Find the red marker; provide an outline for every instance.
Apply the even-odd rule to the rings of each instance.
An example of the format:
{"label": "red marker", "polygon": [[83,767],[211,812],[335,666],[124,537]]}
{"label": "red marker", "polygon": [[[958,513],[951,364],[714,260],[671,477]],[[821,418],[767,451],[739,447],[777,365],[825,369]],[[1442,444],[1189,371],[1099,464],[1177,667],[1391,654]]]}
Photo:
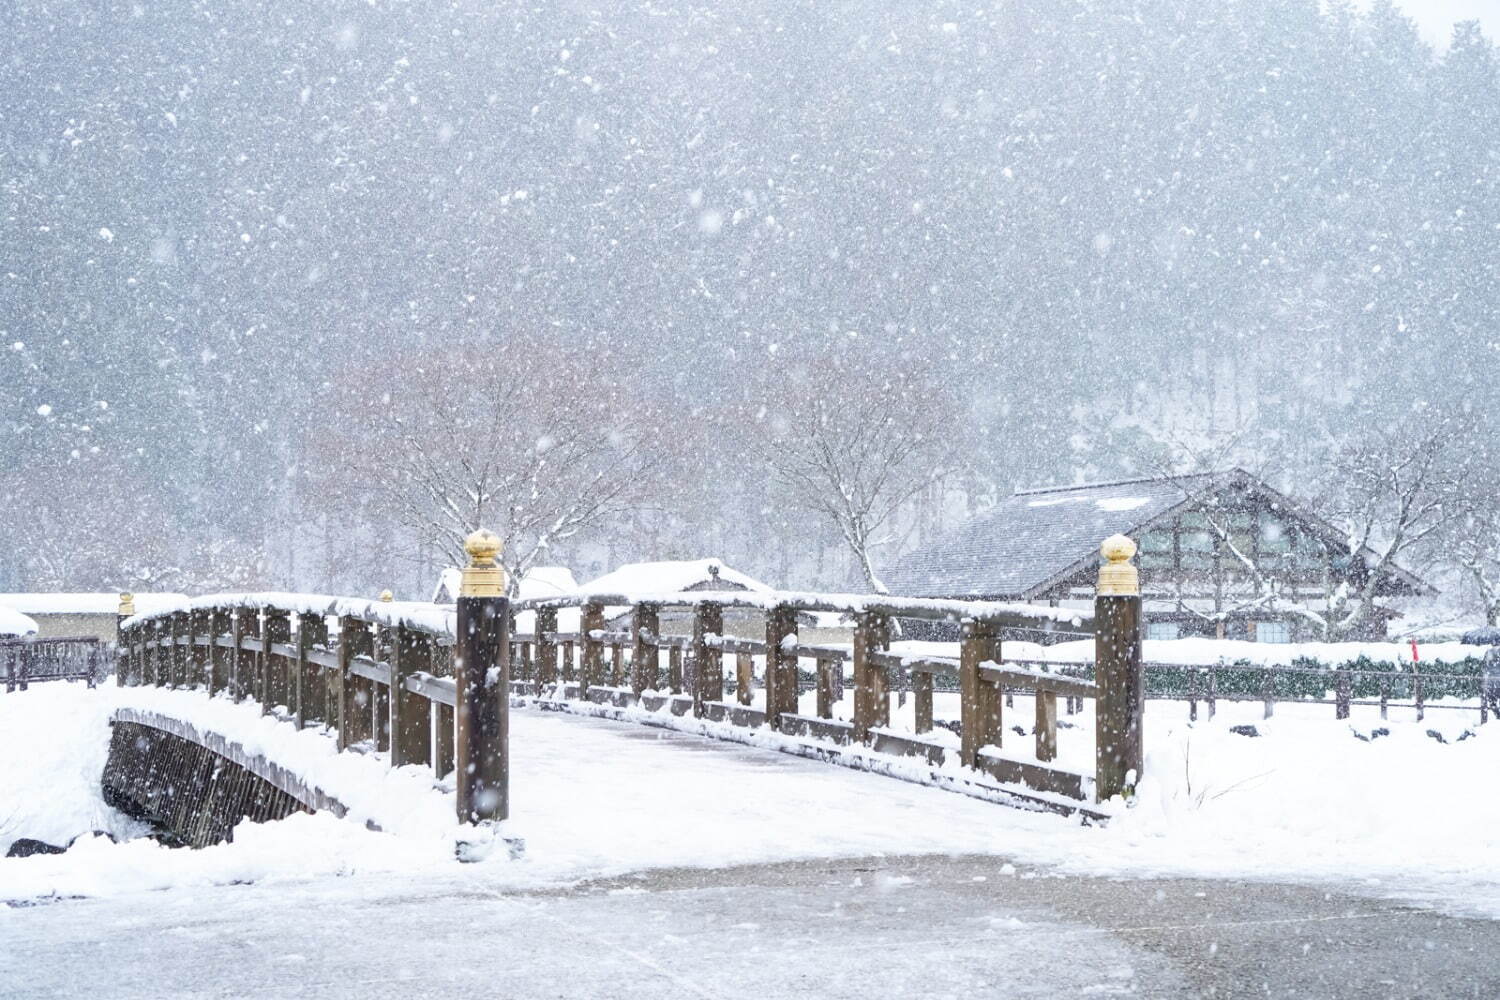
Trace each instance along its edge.
{"label": "red marker", "polygon": [[1413,662],[1415,663],[1419,661],[1418,647],[1415,637],[1410,638],[1410,644]]}

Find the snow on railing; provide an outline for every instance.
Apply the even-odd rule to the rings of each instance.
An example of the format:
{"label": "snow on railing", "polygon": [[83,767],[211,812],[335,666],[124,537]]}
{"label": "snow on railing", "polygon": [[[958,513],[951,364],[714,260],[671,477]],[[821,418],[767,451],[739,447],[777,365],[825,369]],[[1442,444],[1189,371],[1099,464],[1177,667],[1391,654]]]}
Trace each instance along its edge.
{"label": "snow on railing", "polygon": [[[1100,671],[1103,682],[1010,667],[1001,659],[1000,638],[1007,627],[1090,636],[1096,616],[1077,610],[993,602],[779,591],[595,592],[509,602],[494,567],[495,539],[479,532],[457,606],[278,592],[222,594],[190,599],[120,621],[120,683],[188,687],[256,702],[301,727],[323,726],[345,747],[389,754],[392,765],[419,764],[458,779],[459,815],[471,820],[505,816],[505,723],[511,692],[569,710],[638,709],[810,739],[825,747],[854,747],[968,769],[1013,788],[1026,787],[1076,803],[1121,792],[1139,747],[1127,742],[1134,710],[1126,682],[1139,663],[1139,596],[1128,614],[1112,609],[1101,644],[1114,671]],[[1057,766],[1056,697],[1100,699],[1100,717],[1114,719],[1119,735],[1100,741],[1099,779]],[[960,624],[957,658],[900,655],[888,652],[898,618]],[[1018,756],[1004,748],[1004,697],[1016,689],[1033,691],[1036,708],[1034,751]],[[935,733],[933,702],[935,677],[956,678],[959,689],[958,747],[946,729]],[[850,634],[849,648],[800,642],[800,627],[829,628],[814,615],[833,613]],[[915,727],[906,733],[892,731],[891,694],[907,685],[915,701]],[[725,634],[726,613],[748,611],[764,621],[764,639]],[[800,714],[802,659],[815,663],[816,713]],[[844,663],[852,665],[853,709],[848,720],[833,717],[844,692]],[[558,629],[559,611],[578,611],[577,628]],[[529,632],[515,635],[512,625],[521,613],[531,617]],[[732,663],[734,702],[726,702],[726,668]],[[683,630],[675,635],[662,628],[663,612]],[[761,665],[763,696],[755,698],[756,663]],[[481,767],[464,769],[465,748]]]}

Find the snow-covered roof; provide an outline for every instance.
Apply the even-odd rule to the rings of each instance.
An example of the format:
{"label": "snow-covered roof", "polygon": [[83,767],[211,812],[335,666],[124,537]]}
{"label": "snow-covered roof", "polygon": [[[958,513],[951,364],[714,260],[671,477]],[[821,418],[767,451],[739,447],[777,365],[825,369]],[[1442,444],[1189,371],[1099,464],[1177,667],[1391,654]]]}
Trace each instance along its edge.
{"label": "snow-covered roof", "polygon": [[626,564],[586,584],[581,589],[591,593],[650,594],[677,593],[697,590],[770,592],[771,587],[726,566],[718,559],[707,558],[698,560],[650,562]]}
{"label": "snow-covered roof", "polygon": [[[27,615],[58,615],[67,614],[112,615],[119,610],[120,596],[118,592],[98,593],[0,593],[0,606],[8,607]],[[133,598],[137,614],[152,614],[187,600],[187,595],[175,593],[136,593]]]}
{"label": "snow-covered roof", "polygon": [[8,606],[0,605],[0,637],[20,637],[37,633],[39,628],[36,622],[26,615]]}
{"label": "snow-covered roof", "polygon": [[[1100,542],[1113,534],[1135,535],[1213,494],[1235,488],[1255,492],[1334,547],[1342,541],[1337,531],[1320,517],[1238,468],[1226,472],[1132,480],[1067,487],[1020,491],[931,544],[904,557],[886,577],[894,594],[1028,601],[1098,565]],[[1386,569],[1389,579],[1415,593],[1435,593],[1430,586],[1397,565]],[[1367,548],[1363,554],[1372,565],[1376,555]]]}
{"label": "snow-covered roof", "polygon": [[538,566],[530,569],[522,577],[518,586],[518,598],[523,599],[553,597],[576,592],[579,587],[572,571],[565,567],[551,566]]}

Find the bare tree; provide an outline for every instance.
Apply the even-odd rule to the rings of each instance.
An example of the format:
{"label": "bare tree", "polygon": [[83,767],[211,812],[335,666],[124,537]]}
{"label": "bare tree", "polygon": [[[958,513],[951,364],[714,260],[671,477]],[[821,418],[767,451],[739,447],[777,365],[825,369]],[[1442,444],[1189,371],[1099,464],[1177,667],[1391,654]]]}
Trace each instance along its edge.
{"label": "bare tree", "polygon": [[555,545],[639,502],[654,489],[653,458],[656,424],[610,372],[607,358],[572,352],[561,338],[545,334],[513,335],[500,342],[399,357],[374,369],[350,373],[333,391],[333,432],[319,435],[325,466],[312,482],[314,490],[367,505],[370,512],[385,516],[410,537],[410,550],[435,550],[455,564],[464,560],[463,539],[478,526],[490,527],[507,540],[502,559],[512,586]]}
{"label": "bare tree", "polygon": [[921,362],[909,367],[850,354],[817,357],[803,364],[771,367],[762,371],[754,384],[759,406],[749,430],[752,449],[765,462],[788,505],[821,516],[835,528],[855,560],[867,586],[876,594],[888,591],[875,569],[875,551],[893,541],[898,512],[928,486],[946,479],[957,468],[955,438],[961,426],[955,391],[929,374],[931,367]]}
{"label": "bare tree", "polygon": [[1393,426],[1377,426],[1336,453],[1329,469],[1332,488],[1325,504],[1346,536],[1347,569],[1330,595],[1324,630],[1329,639],[1341,639],[1358,630],[1372,616],[1377,587],[1399,565],[1433,554],[1434,544],[1460,526],[1471,509],[1475,470],[1466,453],[1474,440],[1475,422],[1467,417],[1435,413],[1418,413],[1409,421]]}

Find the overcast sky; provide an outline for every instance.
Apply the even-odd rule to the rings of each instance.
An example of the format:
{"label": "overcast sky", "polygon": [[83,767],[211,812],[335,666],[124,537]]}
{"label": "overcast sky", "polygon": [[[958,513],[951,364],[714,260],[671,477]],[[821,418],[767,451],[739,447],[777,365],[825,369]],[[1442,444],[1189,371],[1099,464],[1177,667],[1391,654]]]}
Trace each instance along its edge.
{"label": "overcast sky", "polygon": [[1400,5],[1418,24],[1430,41],[1445,48],[1450,38],[1452,26],[1457,20],[1480,19],[1486,35],[1493,39],[1500,35],[1500,0],[1399,0]]}

